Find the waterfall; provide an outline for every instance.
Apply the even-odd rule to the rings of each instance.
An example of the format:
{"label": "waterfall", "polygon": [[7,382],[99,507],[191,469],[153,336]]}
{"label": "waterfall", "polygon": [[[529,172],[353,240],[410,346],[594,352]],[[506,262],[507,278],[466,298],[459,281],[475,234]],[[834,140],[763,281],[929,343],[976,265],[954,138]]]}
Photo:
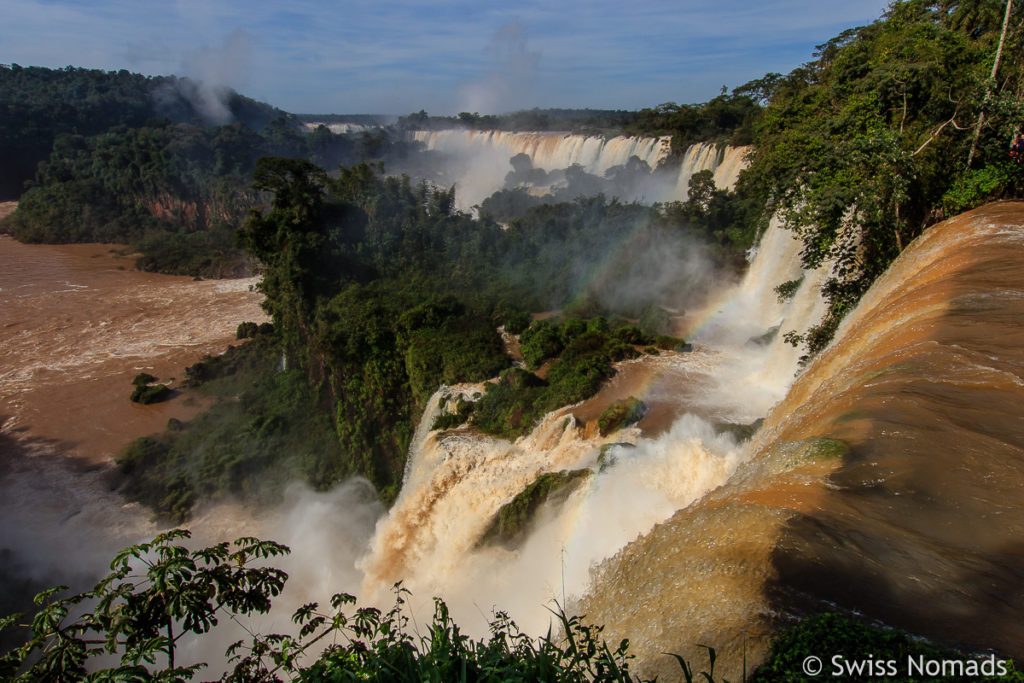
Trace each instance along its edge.
{"label": "waterfall", "polygon": [[[674,663],[659,653],[672,652],[699,661],[699,642],[716,647],[725,677],[736,678],[764,657],[780,619],[821,611],[848,610],[972,652],[990,649],[1020,658],[1024,633],[1018,611],[1024,518],[1019,485],[1024,476],[1024,343],[1024,291],[1018,274],[1024,265],[1024,203],[1005,202],[979,209],[928,229],[904,251],[841,324],[832,343],[804,371],[769,415],[728,484],[661,524],[603,564],[579,610],[603,625],[610,640],[628,636],[643,676],[677,674]],[[806,305],[793,299],[793,317],[806,315]]]}
{"label": "waterfall", "polygon": [[[456,179],[457,197],[460,207],[469,208],[503,187],[506,175],[512,170],[508,160],[518,154],[527,154],[536,168],[551,172],[578,165],[587,173],[603,177],[609,169],[626,164],[634,155],[655,170],[667,160],[671,152],[670,137],[606,137],[540,132],[481,131],[452,129],[437,131],[416,131],[412,136],[428,150],[442,153],[461,161],[459,168],[453,172]],[[687,200],[690,178],[699,171],[712,170],[718,187],[732,188],[744,163],[746,147],[720,147],[714,144],[700,143],[691,146],[685,151],[676,176],[668,182],[652,182],[642,198],[646,202]]]}
{"label": "waterfall", "polygon": [[[636,426],[602,437],[594,427],[593,409],[587,403],[561,408],[545,416],[533,432],[511,443],[465,427],[435,432],[421,424],[417,431],[404,487],[393,509],[379,522],[368,554],[359,562],[364,574],[363,599],[386,601],[390,586],[399,579],[424,601],[432,595],[444,596],[460,624],[471,632],[484,633],[486,612],[492,605],[509,612],[527,632],[542,633],[548,626],[550,600],[576,599],[589,590],[592,568],[659,523],[724,483],[748,456],[729,435],[716,433],[713,421],[748,422],[763,415],[784,393],[796,370],[796,358],[780,353],[781,338],[767,344],[752,339],[816,307],[811,276],[791,301],[779,303],[773,287],[799,276],[799,244],[776,223],[766,234],[746,278],[724,289],[724,294],[704,313],[693,316],[695,348],[691,353],[671,353],[619,363],[619,374],[633,379],[610,383],[593,400],[604,406],[623,392],[645,399],[645,391],[669,375],[678,376],[691,391],[674,397],[679,404],[666,429],[647,435]],[[588,468],[594,474],[560,506],[543,506],[527,539],[516,549],[479,543],[498,510],[544,473]],[[426,415],[433,417],[454,394],[444,387],[431,398]],[[782,365],[775,372],[755,377],[769,359]],[[610,449],[604,468],[597,464],[603,446]],[[736,378],[732,384],[719,379],[731,374]],[[753,323],[749,311],[762,312]],[[413,609],[430,610],[426,602]]]}
{"label": "waterfall", "polygon": [[523,153],[529,155],[535,167],[549,171],[566,168],[577,163],[589,173],[601,175],[613,166],[624,164],[635,155],[654,169],[670,152],[668,137],[616,137],[608,139],[603,137],[534,132],[478,131],[456,130],[418,131],[414,133],[414,139],[425,144],[427,149],[475,156],[479,154],[495,155],[503,161],[502,177],[509,171],[508,160],[517,154]]}

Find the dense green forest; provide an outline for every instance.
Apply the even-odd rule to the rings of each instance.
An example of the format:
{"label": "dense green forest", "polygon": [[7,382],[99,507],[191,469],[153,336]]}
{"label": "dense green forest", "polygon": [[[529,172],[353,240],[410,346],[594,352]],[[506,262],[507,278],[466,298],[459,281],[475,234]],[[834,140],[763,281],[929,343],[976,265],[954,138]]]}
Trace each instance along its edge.
{"label": "dense green forest", "polygon": [[[744,128],[753,136],[751,163],[734,192],[715,188],[708,172],[693,177],[689,201],[650,207],[595,198],[537,200],[508,189],[484,201],[477,219],[454,209],[454,191],[384,175],[364,163],[330,174],[313,162],[275,158],[258,162],[253,190],[271,199],[268,210],[252,213],[238,235],[247,252],[259,262],[278,349],[291,372],[303,372],[310,389],[307,394],[264,392],[326,416],[311,443],[334,438],[339,447],[299,458],[294,469],[319,488],[355,472],[369,477],[388,501],[395,495],[412,429],[429,395],[441,382],[478,381],[499,375],[511,363],[498,344],[495,327],[531,311],[565,308],[563,320],[535,324],[522,335],[528,364],[557,359],[543,379],[525,371],[508,371],[478,403],[447,422],[471,420],[478,428],[508,437],[525,433],[545,411],[591,394],[611,373],[611,362],[658,346],[655,330],[628,332],[626,318],[638,319],[670,290],[699,289],[702,283],[683,279],[625,300],[616,297],[641,244],[665,244],[683,234],[721,264],[731,264],[777,211],[803,239],[805,264],[835,263],[826,291],[831,305],[829,316],[804,339],[790,333],[792,343],[805,343],[808,356],[823,347],[846,311],[917,233],[946,215],[1000,196],[1021,196],[1024,175],[1006,149],[1021,119],[1019,15],[1010,15],[998,80],[989,80],[1003,25],[999,12],[969,14],[962,6],[901,2],[876,24],[847,32],[819,48],[817,59],[785,76],[771,74],[719,99],[724,109],[737,102]],[[177,517],[188,513],[180,501],[221,490],[164,463],[189,461],[185,453],[222,454],[206,465],[207,481],[233,481],[221,471],[230,466],[247,473],[243,480],[259,482],[261,467],[242,463],[247,433],[266,435],[288,420],[272,417],[279,408],[244,402],[252,429],[222,430],[218,448],[205,448],[198,437],[166,434],[160,447],[129,458],[136,479],[167,469],[147,484],[142,499]],[[616,253],[599,276],[583,278],[573,262],[592,263]],[[624,317],[611,325],[595,321],[616,314]],[[532,171],[512,159],[513,174]],[[263,373],[277,366],[268,355]]]}
{"label": "dense green forest", "polygon": [[399,118],[396,125],[399,129],[412,130],[442,130],[454,128],[462,128],[482,130],[535,131],[549,131],[617,135],[626,122],[632,118],[635,113],[623,110],[577,109],[543,109],[535,108],[502,114],[485,114],[462,112],[455,116],[432,116],[423,110]]}
{"label": "dense green forest", "polygon": [[804,241],[803,261],[808,268],[832,262],[832,276],[824,287],[830,306],[827,318],[804,339],[790,337],[813,355],[829,341],[840,320],[907,244],[933,223],[994,199],[1024,196],[1024,168],[1009,155],[1009,146],[1024,127],[1024,8],[992,0],[926,2],[915,0],[894,3],[883,18],[868,26],[848,30],[819,47],[815,60],[765,85],[771,97],[755,123],[750,166],[741,176],[737,192],[760,209],[761,224],[777,213]]}
{"label": "dense green forest", "polygon": [[57,70],[13,65],[0,68],[0,153],[17,162],[4,165],[0,196],[19,200],[18,210],[7,219],[4,229],[23,242],[109,242],[129,244],[141,255],[136,264],[144,270],[219,277],[246,273],[251,263],[234,245],[234,233],[249,209],[263,203],[265,199],[251,189],[251,176],[258,157],[281,156],[309,159],[327,169],[361,160],[392,160],[409,154],[409,146],[384,132],[349,136],[332,134],[325,126],[306,134],[296,117],[228,90],[210,91],[191,80],[71,68]]}
{"label": "dense green forest", "polygon": [[235,248],[234,233],[250,209],[264,200],[251,186],[256,160],[264,155],[308,158],[329,167],[370,154],[362,141],[331,133],[324,127],[310,135],[299,133],[284,117],[275,118],[258,133],[240,123],[211,127],[161,121],[137,128],[121,127],[93,136],[63,135],[56,140],[50,158],[38,165],[35,182],[20,199],[18,210],[7,219],[7,228],[15,238],[27,242],[103,242],[130,243],[141,255],[138,264],[141,269],[172,273],[219,276],[236,274],[245,267],[243,254]]}
{"label": "dense green forest", "polygon": [[238,121],[254,131],[286,113],[269,105],[252,100],[228,89],[207,93],[201,85],[188,79],[173,77],[149,77],[125,71],[109,72],[71,67],[59,70],[12,65],[0,65],[0,157],[5,160],[0,172],[0,201],[16,199],[23,192],[25,183],[34,178],[37,164],[50,156],[55,141],[62,135],[92,136],[123,127],[136,128],[161,119],[177,123],[219,124]]}
{"label": "dense green forest", "polygon": [[[252,211],[239,233],[240,242],[260,263],[266,307],[274,327],[223,358],[209,360],[188,371],[193,382],[212,392],[240,397],[218,409],[216,419],[200,418],[158,437],[136,441],[121,458],[128,493],[176,519],[184,519],[196,498],[227,493],[272,494],[284,477],[299,476],[322,489],[353,473],[368,477],[388,501],[397,494],[409,441],[419,414],[439,384],[490,379],[511,365],[496,329],[524,330],[524,349],[532,368],[555,358],[545,380],[521,370],[486,394],[473,424],[507,437],[523,433],[547,410],[592,395],[612,372],[611,361],[681,345],[681,340],[665,337],[665,313],[648,303],[663,293],[702,285],[687,274],[631,297],[615,297],[615,289],[634,265],[635,253],[621,246],[657,243],[688,229],[653,208],[596,198],[530,209],[503,228],[487,218],[475,219],[454,209],[454,192],[381,174],[365,163],[341,170],[336,178],[305,160],[269,157],[257,162],[255,188],[274,197],[267,212]],[[620,255],[607,261],[601,276],[582,280],[570,265],[610,251]],[[564,323],[530,322],[529,311],[565,307]],[[624,316],[640,319],[641,327],[630,325]]]}
{"label": "dense green forest", "polygon": [[[336,136],[325,125],[307,133],[298,118],[229,91],[213,92],[190,80],[71,68],[56,70],[13,65],[0,69],[0,99],[9,115],[2,119],[0,145],[18,164],[5,167],[10,174],[4,193],[10,198],[20,197],[19,209],[5,221],[4,230],[25,242],[113,242],[131,245],[143,270],[217,277],[243,274],[252,264],[233,244],[233,234],[250,208],[264,205],[269,198],[249,187],[256,158],[271,156],[308,159],[328,171],[365,160],[422,177],[434,177],[444,160],[406,140],[410,129],[458,126],[545,130],[555,128],[605,134],[622,133],[626,121],[634,121],[632,133],[663,134],[665,126],[674,126],[676,149],[692,140],[735,137],[756,107],[748,96],[736,95],[688,108],[687,132],[678,116],[668,123],[641,113],[595,110],[530,110],[497,117],[466,114],[455,117],[429,117],[423,112],[399,119],[397,124]],[[656,170],[636,160],[601,178],[573,168],[549,174],[546,181],[562,188],[541,200],[513,188],[488,201],[488,214],[503,222],[534,204],[554,204],[585,196],[637,196]],[[527,175],[536,182],[539,169],[520,170],[513,159],[510,187]],[[379,123],[379,117],[341,117],[366,124]],[[730,240],[735,242],[739,232],[732,230]]]}

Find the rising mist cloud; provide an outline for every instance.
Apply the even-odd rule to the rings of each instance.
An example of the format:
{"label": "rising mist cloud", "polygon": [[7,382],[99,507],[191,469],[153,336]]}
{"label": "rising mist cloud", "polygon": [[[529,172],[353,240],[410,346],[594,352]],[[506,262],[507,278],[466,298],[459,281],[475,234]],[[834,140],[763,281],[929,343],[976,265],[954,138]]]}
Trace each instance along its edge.
{"label": "rising mist cloud", "polygon": [[517,22],[510,22],[503,25],[497,30],[485,51],[490,61],[488,71],[480,78],[469,82],[459,88],[459,99],[462,111],[475,112],[486,114],[498,114],[530,106],[534,96],[539,72],[541,53],[529,49],[526,29]]}
{"label": "rising mist cloud", "polygon": [[237,29],[225,37],[221,45],[213,47],[204,45],[186,54],[182,62],[182,71],[194,81],[179,81],[178,87],[180,94],[190,101],[209,124],[228,124],[234,119],[228,105],[227,97],[231,89],[239,89],[244,82],[247,68],[251,60],[253,37],[243,30]]}

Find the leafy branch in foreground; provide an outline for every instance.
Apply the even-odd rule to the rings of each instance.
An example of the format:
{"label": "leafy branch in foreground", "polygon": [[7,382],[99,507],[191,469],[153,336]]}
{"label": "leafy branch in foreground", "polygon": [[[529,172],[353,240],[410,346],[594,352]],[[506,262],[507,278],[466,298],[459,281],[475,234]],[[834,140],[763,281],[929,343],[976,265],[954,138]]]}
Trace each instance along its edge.
{"label": "leafy branch in foreground", "polygon": [[[536,639],[522,633],[506,613],[496,612],[489,638],[476,641],[462,633],[442,600],[436,599],[433,619],[423,634],[411,635],[404,605],[409,591],[395,584],[395,605],[386,613],[370,606],[344,612],[356,599],[348,594],[333,595],[328,611],[315,602],[300,607],[292,616],[299,635],[256,633],[238,618],[268,611],[288,578],[284,571],[262,565],[265,560],[289,553],[284,545],[249,537],[193,551],[175,542],[191,537],[187,530],[175,530],[119,552],[111,564],[111,572],[89,591],[65,597],[56,597],[65,587],[51,588],[35,597],[41,608],[30,624],[32,636],[24,645],[0,656],[0,678],[17,681],[191,681],[207,664],[177,662],[182,638],[201,638],[223,620],[236,621],[249,635],[228,647],[221,681],[271,681],[292,680],[316,682],[351,680],[410,681],[433,680],[490,681],[525,680],[572,681],[633,681],[627,639],[612,650],[600,637],[602,630],[560,610],[554,611],[559,632]],[[330,636],[331,643],[310,665],[303,664],[303,657]],[[0,619],[0,630],[16,625],[20,615]]]}
{"label": "leafy branch in foreground", "polygon": [[[272,598],[280,594],[288,575],[272,567],[252,566],[257,561],[286,554],[289,549],[280,544],[249,537],[192,551],[173,542],[190,537],[189,531],[177,530],[159,535],[150,542],[132,546],[118,553],[110,566],[111,572],[91,590],[66,597],[56,597],[65,587],[52,588],[37,595],[35,601],[41,608],[31,622],[31,638],[23,645],[0,657],[0,675],[13,680],[190,680],[204,665],[178,666],[175,658],[179,641],[188,634],[205,634],[223,618],[269,611]],[[119,659],[119,665],[102,670],[89,665],[92,658],[112,656]],[[7,618],[0,626],[12,626],[16,618]]]}

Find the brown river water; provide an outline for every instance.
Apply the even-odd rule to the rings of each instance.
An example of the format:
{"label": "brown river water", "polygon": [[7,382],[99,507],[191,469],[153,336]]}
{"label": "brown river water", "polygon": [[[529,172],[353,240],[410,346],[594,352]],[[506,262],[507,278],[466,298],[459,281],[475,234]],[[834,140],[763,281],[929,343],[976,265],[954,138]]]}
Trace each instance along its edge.
{"label": "brown river water", "polygon": [[233,341],[238,322],[267,318],[259,305],[261,295],[249,290],[255,280],[204,281],[135,271],[131,257],[116,256],[109,245],[25,245],[0,235],[0,543],[0,548],[13,549],[26,570],[49,566],[74,574],[74,569],[102,567],[116,549],[139,540],[156,530],[145,511],[126,503],[116,492],[111,462],[131,439],[163,430],[169,418],[188,419],[201,409],[202,401],[182,391],[165,403],[143,406],[129,402],[132,378],[145,371],[174,386],[184,377],[184,368],[208,354],[220,353]]}
{"label": "brown river water", "polygon": [[220,354],[233,339],[237,324],[246,320],[263,321],[267,315],[259,308],[260,295],[250,290],[256,279],[195,281],[190,278],[137,272],[129,257],[118,257],[106,245],[23,245],[8,237],[0,237],[0,416],[4,435],[50,443],[62,452],[94,465],[108,461],[133,437],[161,430],[170,417],[187,418],[199,409],[194,398],[181,396],[165,403],[143,406],[128,401],[133,376],[145,371],[174,386],[184,378],[183,369],[207,354]]}

